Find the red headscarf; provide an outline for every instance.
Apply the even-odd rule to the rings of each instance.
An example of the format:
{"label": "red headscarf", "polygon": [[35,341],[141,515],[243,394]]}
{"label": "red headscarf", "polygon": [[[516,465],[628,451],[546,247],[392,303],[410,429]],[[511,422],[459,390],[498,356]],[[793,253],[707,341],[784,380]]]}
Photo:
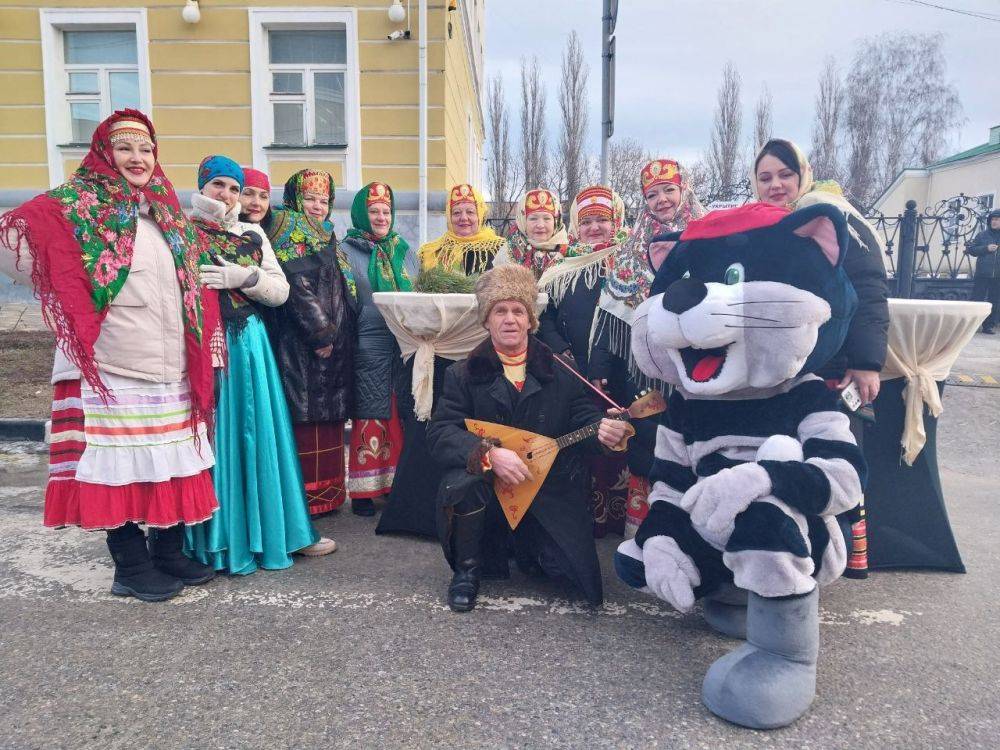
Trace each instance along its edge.
{"label": "red headscarf", "polygon": [[106,398],[109,392],[99,376],[93,350],[109,305],[125,283],[130,269],[140,201],[145,200],[173,255],[183,299],[188,376],[191,389],[193,419],[210,422],[213,408],[213,372],[209,340],[219,324],[218,295],[199,286],[198,264],[207,261],[207,238],[184,216],[173,188],[156,162],[151,179],[141,188],[134,187],[115,169],[111,133],[122,119],[142,124],[148,129],[155,159],[157,154],[154,126],[143,113],[128,109],[115,112],[95,129],[90,149],[76,173],[64,184],[33,199],[0,218],[0,243],[16,253],[23,242],[33,259],[32,278],[46,321],[56,334],[58,344],[89,384]]}

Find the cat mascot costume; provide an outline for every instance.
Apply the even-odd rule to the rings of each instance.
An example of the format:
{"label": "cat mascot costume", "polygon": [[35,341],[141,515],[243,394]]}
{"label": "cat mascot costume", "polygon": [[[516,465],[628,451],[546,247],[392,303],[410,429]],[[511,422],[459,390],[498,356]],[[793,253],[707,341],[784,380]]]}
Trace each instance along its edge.
{"label": "cat mascot costume", "polygon": [[635,311],[631,349],[643,373],[675,386],[657,433],[648,515],[635,537],[620,546],[615,559],[617,573],[627,584],[662,598],[683,612],[702,599],[705,618],[716,630],[747,642],[711,665],[703,682],[703,701],[712,712],[733,723],[758,729],[788,725],[806,712],[815,695],[818,642],[818,587],[840,578],[846,563],[846,533],[836,517],[860,503],[865,476],[865,464],[834,394],[814,372],[839,350],[858,300],[842,268],[849,232],[843,213],[823,203],[793,211],[760,203],[711,213],[680,232],[654,238],[673,243],[658,269],[650,297]]}

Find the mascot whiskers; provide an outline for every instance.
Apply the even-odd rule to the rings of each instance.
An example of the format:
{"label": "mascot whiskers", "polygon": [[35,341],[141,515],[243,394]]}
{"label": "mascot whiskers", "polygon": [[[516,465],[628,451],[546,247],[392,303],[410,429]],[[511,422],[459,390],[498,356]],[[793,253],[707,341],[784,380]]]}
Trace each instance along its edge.
{"label": "mascot whiskers", "polygon": [[807,711],[815,695],[818,646],[818,586],[836,580],[845,569],[847,537],[836,517],[860,503],[865,475],[864,462],[834,393],[814,374],[841,346],[858,300],[842,268],[848,236],[847,220],[834,206],[818,205],[793,211],[761,204],[713,212],[681,232],[654,238],[675,243],[658,269],[650,297],[635,312],[632,336],[633,356],[644,373],[675,386],[657,433],[648,514],[634,539],[621,544],[615,558],[616,571],[626,583],[664,599],[680,611],[689,611],[699,598],[708,624],[725,634],[747,642],[711,665],[703,681],[703,701],[712,712],[734,723],[753,728],[774,728],[792,723]]}

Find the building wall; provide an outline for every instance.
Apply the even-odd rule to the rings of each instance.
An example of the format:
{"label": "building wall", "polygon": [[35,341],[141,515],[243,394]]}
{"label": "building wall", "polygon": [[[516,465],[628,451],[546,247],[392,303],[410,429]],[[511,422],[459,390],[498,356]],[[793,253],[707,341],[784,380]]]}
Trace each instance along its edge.
{"label": "building wall", "polygon": [[[360,110],[360,142],[348,146],[359,150],[355,184],[349,179],[350,165],[342,153],[303,151],[268,156],[268,163],[254,166],[268,169],[275,184],[281,184],[291,173],[306,166],[323,166],[333,173],[337,185],[354,189],[374,179],[384,180],[401,192],[418,188],[418,18],[414,2],[411,40],[388,41],[385,36],[396,27],[387,19],[387,0],[329,1],[310,7],[297,0],[267,0],[247,3],[242,0],[213,0],[202,5],[200,23],[191,26],[182,20],[180,0],[141,0],[142,4],[101,0],[47,0],[32,7],[16,4],[25,0],[0,0],[0,136],[0,189],[43,189],[51,183],[47,152],[39,8],[145,8],[153,123],[157,124],[162,164],[177,187],[194,187],[196,165],[207,153],[224,153],[245,164],[253,163],[249,8],[282,8],[355,9]],[[440,192],[468,175],[468,113],[473,113],[473,131],[482,143],[482,120],[463,40],[463,11],[447,12],[445,0],[431,0],[428,16],[429,117],[429,189]],[[79,149],[63,153],[65,175],[74,169],[84,153]],[[453,25],[452,39],[446,38],[449,19]],[[473,0],[481,14],[483,0]]]}
{"label": "building wall", "polygon": [[1000,154],[995,153],[975,158],[969,159],[924,170],[912,170],[904,173],[903,178],[876,203],[876,208],[887,215],[901,214],[905,209],[906,201],[916,200],[918,212],[926,208],[933,209],[940,201],[954,197],[962,193],[968,196],[993,195],[993,206],[1000,206]]}

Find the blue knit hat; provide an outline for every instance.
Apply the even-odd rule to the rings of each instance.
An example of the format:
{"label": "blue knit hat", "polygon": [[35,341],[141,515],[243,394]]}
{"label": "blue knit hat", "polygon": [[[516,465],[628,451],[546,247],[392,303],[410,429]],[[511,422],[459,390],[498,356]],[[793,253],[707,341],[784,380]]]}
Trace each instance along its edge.
{"label": "blue knit hat", "polygon": [[198,188],[201,189],[212,179],[220,176],[232,178],[238,183],[241,191],[244,187],[245,177],[242,168],[234,161],[226,156],[218,155],[212,155],[204,158],[198,167]]}

